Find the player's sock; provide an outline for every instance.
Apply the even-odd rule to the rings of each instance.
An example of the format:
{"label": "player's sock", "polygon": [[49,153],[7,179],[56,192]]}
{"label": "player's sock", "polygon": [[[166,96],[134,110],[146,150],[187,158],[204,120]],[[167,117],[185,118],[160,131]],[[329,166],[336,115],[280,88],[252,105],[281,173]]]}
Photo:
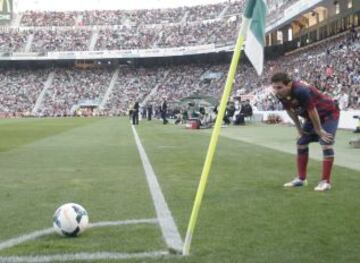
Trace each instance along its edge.
{"label": "player's sock", "polygon": [[297,152],[297,164],[298,176],[301,180],[305,180],[307,175],[307,166],[308,160],[309,148],[308,147],[306,148],[298,149]]}
{"label": "player's sock", "polygon": [[330,182],[330,180],[332,168],[334,160],[334,150],[332,149],[326,149],[324,150],[323,151],[323,165],[322,176],[322,180],[326,180],[329,184]]}

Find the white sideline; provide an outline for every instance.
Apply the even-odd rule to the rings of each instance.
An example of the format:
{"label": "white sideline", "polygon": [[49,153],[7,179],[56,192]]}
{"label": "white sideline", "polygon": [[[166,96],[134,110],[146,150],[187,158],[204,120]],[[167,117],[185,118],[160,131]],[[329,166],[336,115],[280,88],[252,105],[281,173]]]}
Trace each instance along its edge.
{"label": "white sideline", "polygon": [[[0,243],[0,251],[4,249],[12,247],[27,241],[35,239],[40,237],[46,235],[50,234],[54,232],[54,228],[47,228],[49,229],[40,230],[14,238],[8,240]],[[136,219],[132,220],[116,221],[109,221],[99,222],[91,224],[89,224],[89,228],[96,227],[114,226],[119,225],[139,224],[146,223],[158,223],[157,219],[153,218],[149,219]],[[1,259],[0,262],[2,262]]]}
{"label": "white sideline", "polygon": [[86,253],[62,254],[53,255],[35,256],[18,256],[0,257],[0,263],[4,262],[5,263],[44,263],[57,261],[56,262],[76,261],[83,260],[81,261],[100,260],[114,260],[127,259],[146,258],[153,257],[151,258],[165,256],[170,253],[166,251],[153,251],[155,252],[133,253],[118,253],[108,252]]}
{"label": "white sideline", "polygon": [[173,249],[177,251],[182,251],[183,243],[180,235],[174,220],[169,209],[165,199],[162,193],[161,188],[145,151],[142,145],[139,137],[133,124],[132,128],[136,143],[143,165],[150,191],[153,201],[161,230],[163,236],[168,248]]}

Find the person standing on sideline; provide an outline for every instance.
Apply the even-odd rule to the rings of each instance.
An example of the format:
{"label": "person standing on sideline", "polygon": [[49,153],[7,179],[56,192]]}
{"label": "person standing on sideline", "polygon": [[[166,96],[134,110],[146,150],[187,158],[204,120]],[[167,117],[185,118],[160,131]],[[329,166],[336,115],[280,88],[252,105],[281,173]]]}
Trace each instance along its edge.
{"label": "person standing on sideline", "polygon": [[139,123],[139,103],[140,102],[136,101],[133,107],[132,114],[132,124],[134,125],[138,125]]}
{"label": "person standing on sideline", "polygon": [[153,112],[153,107],[151,103],[150,102],[147,106],[147,120],[150,121],[151,121]]}
{"label": "person standing on sideline", "polygon": [[[297,170],[298,174],[296,178],[289,182],[284,184],[284,187],[295,187],[307,185],[307,167],[309,151],[308,144],[312,142],[319,142],[322,148],[323,156],[322,178],[318,185],[313,189],[316,191],[325,191],[331,189],[330,179],[334,158],[334,151],[333,146],[339,119],[340,112],[336,102],[330,97],[322,93],[315,87],[303,81],[293,81],[286,72],[280,72],[273,75],[271,79],[273,91],[282,104],[295,125],[299,134],[297,141]],[[299,117],[303,118],[305,122],[301,123]]]}
{"label": "person standing on sideline", "polygon": [[167,102],[166,97],[163,97],[163,100],[160,107],[161,115],[161,119],[162,117],[163,123],[164,125],[168,123],[168,120],[166,119],[167,111]]}

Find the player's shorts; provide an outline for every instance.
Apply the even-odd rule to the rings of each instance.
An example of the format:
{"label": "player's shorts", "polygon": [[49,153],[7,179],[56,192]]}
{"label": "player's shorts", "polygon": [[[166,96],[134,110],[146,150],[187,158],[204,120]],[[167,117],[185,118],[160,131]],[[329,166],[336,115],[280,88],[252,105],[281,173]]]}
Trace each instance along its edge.
{"label": "player's shorts", "polygon": [[333,135],[333,141],[329,143],[322,140],[319,137],[315,132],[311,121],[306,120],[302,127],[303,129],[304,134],[298,139],[297,144],[300,145],[306,145],[312,142],[320,142],[321,145],[333,145],[338,124],[339,119],[334,119],[330,118],[321,123],[321,127],[327,132]]}

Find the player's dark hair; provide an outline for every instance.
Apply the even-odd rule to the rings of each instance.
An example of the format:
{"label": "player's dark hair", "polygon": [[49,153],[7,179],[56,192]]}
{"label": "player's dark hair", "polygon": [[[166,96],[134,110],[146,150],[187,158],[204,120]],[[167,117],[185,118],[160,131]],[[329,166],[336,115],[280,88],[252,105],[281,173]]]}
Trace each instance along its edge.
{"label": "player's dark hair", "polygon": [[283,72],[279,72],[277,73],[276,73],[272,76],[271,81],[272,83],[277,82],[281,82],[286,85],[290,83],[292,80],[291,78],[287,73]]}

